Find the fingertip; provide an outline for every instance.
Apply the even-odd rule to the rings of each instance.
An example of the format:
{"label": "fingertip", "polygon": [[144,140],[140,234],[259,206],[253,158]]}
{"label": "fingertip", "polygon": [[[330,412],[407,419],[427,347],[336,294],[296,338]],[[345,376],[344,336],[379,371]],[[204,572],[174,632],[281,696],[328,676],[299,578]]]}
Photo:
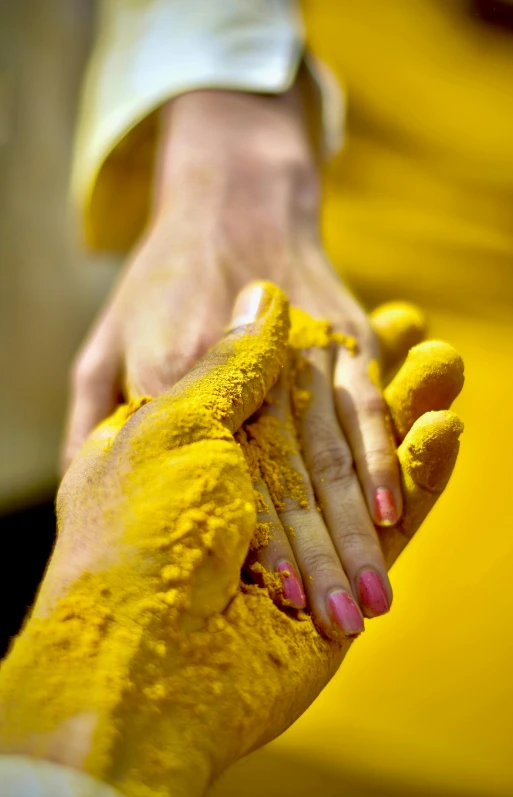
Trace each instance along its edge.
{"label": "fingertip", "polygon": [[347,637],[356,637],[364,631],[364,621],[360,609],[355,601],[348,591],[341,589],[334,589],[329,594],[327,598],[327,604],[328,614],[335,628],[335,632],[340,631]]}
{"label": "fingertip", "polygon": [[402,440],[413,425],[425,412],[433,410],[448,410],[461,391],[464,383],[464,363],[457,351],[449,344],[442,341],[427,341],[412,348],[404,364],[385,391],[385,396],[392,420],[395,434],[398,440]]}
{"label": "fingertip", "polygon": [[299,610],[305,608],[307,604],[306,597],[301,578],[297,570],[291,562],[287,561],[280,561],[276,566],[275,570],[281,580],[283,597],[282,605],[291,607]]}
{"label": "fingertip", "polygon": [[365,617],[372,618],[384,615],[390,611],[392,600],[392,592],[390,583],[387,576],[381,575],[373,569],[365,569],[359,576],[357,582],[357,591],[359,598],[360,609]]}
{"label": "fingertip", "polygon": [[406,302],[391,302],[380,306],[370,313],[371,324],[379,340],[381,352],[381,360],[383,368],[388,371],[398,365],[412,347],[420,343],[425,337],[427,326],[425,315],[417,306]]}
{"label": "fingertip", "polygon": [[415,422],[398,450],[400,460],[403,471],[409,475],[417,486],[431,493],[439,493],[444,489],[452,473],[459,450],[459,439],[464,430],[463,422],[455,413],[448,411],[431,411],[426,413]]}
{"label": "fingertip", "polygon": [[402,510],[402,498],[400,499],[398,495],[398,490],[393,490],[386,487],[378,487],[374,494],[373,504],[371,510],[375,524],[381,527],[387,527],[396,525],[400,518]]}

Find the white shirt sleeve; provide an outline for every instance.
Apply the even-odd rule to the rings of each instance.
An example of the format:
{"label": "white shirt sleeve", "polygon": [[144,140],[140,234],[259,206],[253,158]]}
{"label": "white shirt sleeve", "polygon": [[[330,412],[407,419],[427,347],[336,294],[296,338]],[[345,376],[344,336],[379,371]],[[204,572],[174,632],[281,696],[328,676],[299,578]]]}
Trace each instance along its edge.
{"label": "white shirt sleeve", "polygon": [[[90,242],[114,235],[107,230],[107,217],[117,205],[116,198],[123,192],[135,206],[134,192],[138,192],[150,168],[139,161],[132,145],[148,117],[163,104],[177,95],[196,89],[214,88],[263,93],[282,93],[292,86],[303,58],[315,85],[320,107],[319,125],[326,155],[332,152],[340,145],[343,113],[342,95],[335,80],[323,65],[317,65],[313,57],[305,56],[305,32],[297,0],[101,0],[95,45],[84,83],[74,152],[71,187],[74,202],[82,214]],[[116,176],[105,178],[105,166],[115,162]]]}
{"label": "white shirt sleeve", "polygon": [[84,773],[51,762],[20,756],[0,755],[0,797],[124,797],[121,793],[106,784],[101,783]]}
{"label": "white shirt sleeve", "polygon": [[83,195],[84,185],[123,135],[157,107],[177,95],[197,88],[220,88],[258,92],[279,93],[288,89],[293,83],[304,49],[304,33],[301,19],[295,0],[137,0],[102,0],[95,49],[86,77],[77,140],[77,153],[73,178],[74,194]]}

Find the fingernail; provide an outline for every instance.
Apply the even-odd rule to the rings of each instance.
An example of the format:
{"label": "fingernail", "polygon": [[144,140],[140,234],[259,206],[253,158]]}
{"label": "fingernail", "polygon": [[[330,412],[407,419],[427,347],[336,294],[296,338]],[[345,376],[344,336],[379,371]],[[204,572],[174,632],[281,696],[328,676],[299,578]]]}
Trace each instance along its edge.
{"label": "fingernail", "polygon": [[396,504],[392,493],[387,488],[380,488],[376,491],[375,498],[375,514],[378,524],[384,526],[394,525],[398,519]]}
{"label": "fingernail", "polygon": [[285,561],[278,564],[275,571],[281,576],[283,592],[286,599],[293,607],[300,609],[306,607],[306,598],[299,575],[293,565],[289,562]]}
{"label": "fingernail", "polygon": [[269,307],[272,300],[272,293],[268,288],[268,284],[264,282],[254,282],[247,286],[239,293],[235,302],[229,328],[232,329],[254,322],[264,314]]}
{"label": "fingernail", "polygon": [[384,614],[389,611],[390,605],[386,591],[380,576],[375,571],[370,570],[362,572],[358,580],[358,588],[361,606],[366,616],[373,617]]}
{"label": "fingernail", "polygon": [[338,590],[330,594],[327,601],[329,614],[332,620],[348,635],[353,635],[361,633],[364,629],[364,625],[361,613],[350,595],[346,591]]}

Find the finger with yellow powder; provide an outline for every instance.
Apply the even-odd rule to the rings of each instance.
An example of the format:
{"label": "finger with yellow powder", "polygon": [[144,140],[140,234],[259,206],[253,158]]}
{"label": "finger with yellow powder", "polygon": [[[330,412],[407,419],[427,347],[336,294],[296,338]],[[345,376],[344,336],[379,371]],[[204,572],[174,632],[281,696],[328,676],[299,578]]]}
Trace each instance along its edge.
{"label": "finger with yellow powder", "polygon": [[464,368],[462,358],[448,343],[441,341],[427,341],[411,348],[406,359],[399,371],[385,390],[385,398],[389,407],[394,433],[398,442],[402,441],[414,423],[428,410],[445,410],[449,409],[463,387],[464,377]]}
{"label": "finger with yellow powder", "polygon": [[369,314],[369,320],[378,340],[380,352],[379,364],[382,382],[387,385],[394,372],[404,360],[412,347],[422,342],[426,336],[427,322],[425,315],[417,306],[407,302],[391,302],[380,305]]}
{"label": "finger with yellow powder", "polygon": [[[251,580],[265,587],[277,605],[297,609],[304,609],[307,604],[305,591],[299,568],[292,548],[275,506],[272,495],[260,474],[254,482],[254,486],[257,510],[257,525],[250,544],[250,549],[245,565],[245,572]],[[246,430],[241,437],[244,453],[252,459],[250,449],[252,445]]]}

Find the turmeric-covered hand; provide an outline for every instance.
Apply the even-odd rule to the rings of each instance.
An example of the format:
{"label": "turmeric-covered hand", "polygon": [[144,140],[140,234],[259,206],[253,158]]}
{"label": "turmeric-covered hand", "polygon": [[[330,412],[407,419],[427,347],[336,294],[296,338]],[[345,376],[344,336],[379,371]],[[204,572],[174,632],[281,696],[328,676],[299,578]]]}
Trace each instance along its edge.
{"label": "turmeric-covered hand", "polygon": [[[313,357],[323,376],[316,389],[319,405],[328,408],[330,444],[320,452],[314,435],[306,435],[302,443],[306,462],[313,482],[338,472],[345,474],[325,494],[326,512],[337,527],[331,536],[373,535],[373,526],[396,522],[402,511],[399,471],[393,443],[387,431],[385,404],[368,368],[379,356],[377,339],[367,317],[331,265],[323,249],[318,228],[320,193],[318,176],[296,87],[282,96],[265,96],[233,91],[195,91],[173,99],[163,113],[161,149],[156,164],[154,207],[145,234],[130,257],[118,286],[77,359],[64,459],[66,467],[91,430],[114,410],[120,397],[157,396],[171,388],[224,333],[235,297],[250,280],[269,279],[286,291],[291,303],[317,318],[330,320],[336,331],[353,339],[351,348],[335,340],[332,352],[317,351]],[[335,567],[341,572],[345,557]]]}
{"label": "turmeric-covered hand", "polygon": [[[267,588],[240,577],[251,544],[254,552],[267,545],[256,522],[259,505],[254,490],[256,436],[248,442],[258,409],[288,362],[288,308],[284,295],[272,286],[258,286],[242,295],[235,314],[243,307],[246,325],[235,329],[172,390],[147,404],[144,400],[121,409],[93,433],[67,473],[58,496],[59,537],[33,613],[0,671],[0,749],[56,760],[115,786],[125,797],[196,797],[232,762],[278,735],[301,714],[333,675],[351,644],[350,640],[331,641],[321,634],[308,614],[277,608]],[[425,344],[415,348],[385,393],[397,437],[405,506],[401,522],[380,532],[387,567],[405,546],[446,486],[456,458],[461,424],[452,413],[442,410],[460,377],[438,344]],[[401,334],[382,335],[390,365],[401,355]]]}

